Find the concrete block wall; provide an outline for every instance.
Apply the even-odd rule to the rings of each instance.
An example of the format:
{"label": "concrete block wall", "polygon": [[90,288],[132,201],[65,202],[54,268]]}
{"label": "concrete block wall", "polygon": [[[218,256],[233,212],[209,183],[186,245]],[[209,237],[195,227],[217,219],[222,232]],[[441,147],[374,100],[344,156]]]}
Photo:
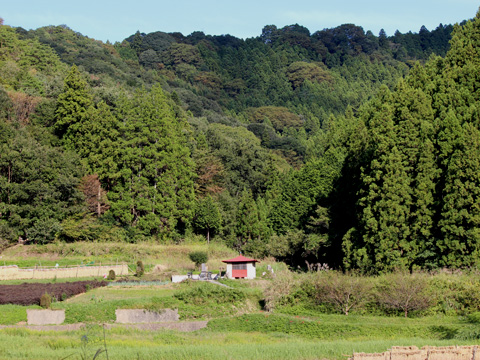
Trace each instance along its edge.
{"label": "concrete block wall", "polygon": [[58,325],[62,324],[65,320],[65,310],[49,310],[27,309],[27,325]]}
{"label": "concrete block wall", "polygon": [[392,347],[392,349],[383,353],[375,353],[371,354],[363,353],[354,353],[353,357],[348,360],[480,360],[480,352],[477,345],[471,346],[456,346],[434,347],[426,346],[419,349],[415,346],[409,347]]}

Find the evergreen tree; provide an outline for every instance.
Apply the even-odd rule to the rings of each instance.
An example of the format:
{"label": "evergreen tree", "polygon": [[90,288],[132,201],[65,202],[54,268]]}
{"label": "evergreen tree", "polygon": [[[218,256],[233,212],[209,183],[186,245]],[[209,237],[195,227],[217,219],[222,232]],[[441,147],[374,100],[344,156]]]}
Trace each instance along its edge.
{"label": "evergreen tree", "polygon": [[136,92],[132,98],[124,97],[119,106],[118,115],[121,125],[120,129],[121,147],[118,153],[118,171],[114,176],[116,182],[109,194],[112,213],[123,223],[137,228],[145,235],[166,234],[176,228],[180,223],[187,224],[193,216],[194,184],[194,166],[187,143],[188,126],[182,118],[175,117],[175,112],[168,98],[159,86],[155,86],[148,92],[144,89]]}
{"label": "evergreen tree", "polygon": [[89,126],[84,129],[82,133],[75,138],[75,145],[77,152],[82,158],[88,173],[93,174],[97,174],[107,190],[111,188],[115,182],[114,178],[117,171],[118,164],[117,160],[121,145],[121,139],[119,136],[119,129],[120,125],[115,117],[106,103],[102,101],[96,106],[90,106],[87,110],[87,116],[89,120]]}
{"label": "evergreen tree", "polygon": [[217,205],[210,195],[202,199],[197,200],[195,211],[194,220],[193,222],[195,227],[201,230],[206,231],[207,243],[211,242],[210,241],[210,236],[212,231],[220,229],[222,223],[222,219],[221,214]]}
{"label": "evergreen tree", "polygon": [[478,182],[480,171],[480,130],[470,123],[465,123],[462,127],[462,133],[459,139],[459,147],[452,152],[446,171],[445,184],[442,195],[443,205],[439,225],[442,236],[437,245],[440,252],[440,265],[455,268],[467,266],[475,266],[479,263],[480,247],[480,188]]}
{"label": "evergreen tree", "polygon": [[236,228],[237,242],[236,247],[240,250],[250,241],[257,238],[260,234],[260,226],[258,210],[257,206],[253,198],[251,190],[244,189],[241,195],[238,207],[236,219]]}
{"label": "evergreen tree", "polygon": [[57,101],[56,118],[55,128],[60,138],[62,138],[65,147],[72,150],[76,149],[76,142],[81,135],[89,128],[90,124],[88,116],[88,109],[93,103],[92,98],[87,88],[87,84],[83,79],[77,67],[74,64],[64,80],[64,90],[58,97]]}
{"label": "evergreen tree", "polygon": [[68,216],[82,211],[82,195],[78,187],[82,174],[79,160],[76,155],[48,145],[42,145],[23,128],[13,132],[8,128],[0,137],[0,232],[4,233],[7,228],[11,240],[16,240],[19,236],[37,243],[47,243],[53,241],[60,228],[60,222]]}

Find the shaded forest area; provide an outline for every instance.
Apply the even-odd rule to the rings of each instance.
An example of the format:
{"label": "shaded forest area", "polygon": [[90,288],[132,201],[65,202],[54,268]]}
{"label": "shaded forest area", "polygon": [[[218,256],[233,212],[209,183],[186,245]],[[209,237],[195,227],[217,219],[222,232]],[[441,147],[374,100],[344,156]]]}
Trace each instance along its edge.
{"label": "shaded forest area", "polygon": [[270,256],[307,269],[326,262],[331,267],[375,273],[399,269],[459,268],[477,266],[480,247],[479,216],[479,84],[480,18],[457,25],[441,25],[431,32],[423,26],[418,33],[373,34],[351,23],[313,33],[297,24],[280,28],[266,25],[259,37],[242,40],[229,35],[211,36],[198,31],[186,36],[179,33],[137,33],[115,45],[91,39],[64,26],[48,26],[31,31],[0,24],[0,249],[17,241],[19,237],[41,245],[53,241],[117,241],[136,242],[147,239],[178,243],[188,240],[218,241],[252,256]]}

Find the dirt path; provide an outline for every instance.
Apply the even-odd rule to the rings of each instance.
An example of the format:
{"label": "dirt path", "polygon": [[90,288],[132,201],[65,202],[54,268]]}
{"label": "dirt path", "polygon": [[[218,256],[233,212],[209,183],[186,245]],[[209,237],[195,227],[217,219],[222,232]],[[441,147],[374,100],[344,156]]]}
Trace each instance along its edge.
{"label": "dirt path", "polygon": [[[152,331],[157,331],[163,329],[167,329],[188,332],[195,331],[206,327],[209,321],[192,321],[190,322],[186,321],[184,322],[173,322],[151,323],[123,324],[118,324],[114,323],[110,324],[105,324],[106,329],[122,327],[130,329],[134,329]],[[85,324],[81,323],[76,324],[54,325],[28,325],[24,324],[12,325],[0,325],[0,330],[8,328],[17,328],[41,331],[76,331],[85,327]]]}

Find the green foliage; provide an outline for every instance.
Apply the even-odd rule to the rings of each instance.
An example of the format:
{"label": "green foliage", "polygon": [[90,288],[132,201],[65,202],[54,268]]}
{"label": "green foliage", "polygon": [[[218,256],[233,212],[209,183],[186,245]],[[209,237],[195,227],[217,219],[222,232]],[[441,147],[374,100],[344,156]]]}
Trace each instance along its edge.
{"label": "green foliage", "polygon": [[196,251],[188,254],[189,257],[192,262],[194,262],[195,266],[198,267],[203,263],[207,263],[208,259],[208,255],[206,252],[200,251]]}
{"label": "green foliage", "polygon": [[0,324],[5,325],[14,325],[20,322],[27,322],[27,316],[26,311],[24,306],[7,304],[5,305],[1,305],[0,318]]}
{"label": "green foliage", "polygon": [[39,304],[42,308],[46,309],[50,309],[52,301],[52,296],[47,293],[45,293],[40,297],[40,302]]}
{"label": "green foliage", "polygon": [[136,264],[136,271],[135,276],[140,277],[142,277],[143,276],[145,271],[143,262],[140,259]]}
{"label": "green foliage", "polygon": [[117,117],[122,121],[120,132],[122,139],[122,144],[116,155],[118,166],[115,172],[108,175],[113,185],[108,195],[111,206],[110,211],[121,223],[132,227],[145,236],[157,235],[163,236],[175,230],[177,225],[189,223],[193,215],[194,186],[193,179],[194,164],[187,146],[189,126],[182,118],[177,117],[170,100],[158,85],[149,90],[138,90],[132,98],[124,97],[119,105]]}
{"label": "green foliage", "polygon": [[224,305],[229,304],[233,305],[238,304],[246,300],[246,294],[242,291],[238,289],[231,289],[216,285],[202,282],[198,284],[192,284],[186,289],[175,293],[174,297],[186,304],[192,304],[198,306],[205,306],[213,302]]}
{"label": "green foliage", "polygon": [[224,164],[226,189],[232,194],[240,194],[244,188],[249,189],[254,197],[265,191],[270,179],[277,172],[275,168],[275,158],[265,149],[261,147],[259,139],[252,133],[242,126],[232,127],[220,124],[213,124],[208,127],[206,135],[207,141],[211,150]]}
{"label": "green foliage", "polygon": [[468,322],[472,324],[479,324],[480,322],[480,312],[475,312],[471,314],[470,314],[466,317]]}
{"label": "green foliage", "polygon": [[79,179],[81,175],[81,166],[75,154],[65,152],[58,148],[42,144],[38,141],[24,129],[15,132],[13,136],[0,141],[3,156],[0,159],[0,206],[2,207],[1,218],[8,221],[8,226],[14,235],[40,243],[46,243],[52,241],[60,228],[60,222],[68,216],[81,210],[81,195],[78,189]]}
{"label": "green foliage", "polygon": [[364,122],[368,132],[368,139],[361,148],[352,149],[351,156],[360,160],[356,170],[360,176],[361,184],[358,188],[356,205],[362,217],[348,230],[344,230],[345,264],[372,272],[392,271],[397,268],[404,269],[448,267],[455,268],[477,266],[478,239],[476,227],[478,222],[475,207],[477,188],[471,176],[477,171],[478,125],[475,109],[479,99],[471,90],[471,85],[463,75],[478,67],[478,61],[469,42],[477,38],[478,18],[462,27],[458,26],[454,31],[450,49],[445,60],[432,57],[423,69],[418,65],[405,82],[401,81],[392,93],[385,89],[359,112],[359,117]]}
{"label": "green foliage", "polygon": [[[423,26],[418,34],[375,35],[349,23],[313,33],[299,24],[282,27],[266,26],[259,37],[243,40],[228,35],[210,36],[197,31],[187,36],[177,33],[139,33],[115,45],[90,39],[62,25],[29,30],[0,25],[0,248],[4,248],[20,237],[42,244],[57,238],[71,242],[119,239],[134,242],[144,239],[180,242],[193,231],[216,235],[214,239],[256,256],[273,255],[303,269],[327,262],[332,266],[372,273],[445,267],[461,268],[478,266],[479,243],[477,205],[478,141],[478,38],[479,18],[454,27],[442,25],[430,32]],[[90,180],[90,191],[82,181],[85,204],[78,186],[81,178]],[[426,61],[425,66],[412,64],[414,59]],[[411,67],[410,75],[398,83]]]}
{"label": "green foliage", "polygon": [[73,66],[64,81],[64,91],[59,95],[57,100],[56,119],[55,127],[59,135],[63,140],[66,148],[73,150],[76,149],[75,143],[88,126],[87,110],[92,104],[92,98],[87,88],[87,84],[76,66]]}
{"label": "green foliage", "polygon": [[350,323],[344,322],[323,321],[314,319],[277,315],[257,314],[248,314],[237,317],[211,320],[208,325],[210,330],[232,332],[239,331],[244,332],[281,333],[299,336],[312,339],[321,340],[331,339],[334,336],[342,336],[343,340],[358,336],[360,332],[363,339],[383,338],[387,336],[398,338],[404,337],[427,336],[434,338],[437,336],[434,329],[428,325],[417,324],[409,326],[397,323],[375,321],[361,324],[354,322]]}
{"label": "green foliage", "polygon": [[193,223],[196,228],[206,231],[207,235],[207,243],[211,242],[210,241],[210,236],[212,231],[219,230],[222,224],[222,219],[220,211],[217,204],[209,194],[208,196],[203,199],[198,199],[196,205],[194,218]]}

